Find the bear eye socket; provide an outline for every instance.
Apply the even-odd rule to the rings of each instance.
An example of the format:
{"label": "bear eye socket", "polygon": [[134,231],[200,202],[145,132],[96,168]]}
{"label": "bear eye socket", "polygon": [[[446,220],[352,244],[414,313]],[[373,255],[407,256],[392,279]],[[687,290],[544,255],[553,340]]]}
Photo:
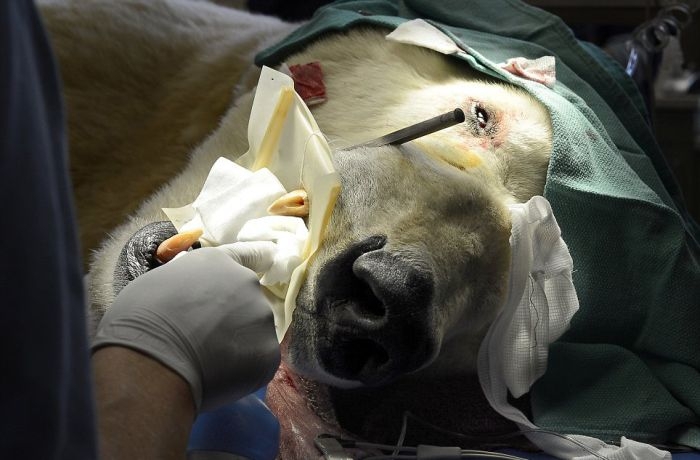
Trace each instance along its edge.
{"label": "bear eye socket", "polygon": [[492,108],[477,100],[472,100],[468,110],[468,116],[466,122],[468,129],[472,136],[477,137],[493,137],[498,130],[498,113]]}
{"label": "bear eye socket", "polygon": [[474,113],[477,125],[479,129],[484,130],[488,127],[489,115],[487,111],[482,107],[478,105],[474,105]]}
{"label": "bear eye socket", "polygon": [[493,112],[488,109],[481,101],[472,101],[468,123],[473,136],[491,136],[496,128],[496,120],[493,115]]}

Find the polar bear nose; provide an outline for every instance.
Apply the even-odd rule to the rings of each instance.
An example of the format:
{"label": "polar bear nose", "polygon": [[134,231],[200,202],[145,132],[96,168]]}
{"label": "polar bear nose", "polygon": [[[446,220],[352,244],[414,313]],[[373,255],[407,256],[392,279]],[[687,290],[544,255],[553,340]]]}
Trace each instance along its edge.
{"label": "polar bear nose", "polygon": [[434,313],[430,308],[434,287],[433,277],[430,271],[416,263],[385,249],[386,236],[372,236],[353,245],[337,257],[325,267],[319,280],[319,289],[326,294],[319,313],[328,319],[329,339],[320,351],[320,359],[328,371],[341,378],[359,381],[369,385],[385,383],[401,375],[423,367],[436,353],[438,339],[432,326]]}

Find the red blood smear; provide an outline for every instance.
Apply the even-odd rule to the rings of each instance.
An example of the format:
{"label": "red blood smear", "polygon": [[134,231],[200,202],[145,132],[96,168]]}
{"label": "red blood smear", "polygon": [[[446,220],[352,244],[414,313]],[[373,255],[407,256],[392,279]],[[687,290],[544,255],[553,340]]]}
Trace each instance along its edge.
{"label": "red blood smear", "polygon": [[309,106],[326,101],[326,90],[323,78],[323,74],[321,66],[319,62],[315,61],[307,64],[296,64],[289,67],[294,83],[295,90]]}

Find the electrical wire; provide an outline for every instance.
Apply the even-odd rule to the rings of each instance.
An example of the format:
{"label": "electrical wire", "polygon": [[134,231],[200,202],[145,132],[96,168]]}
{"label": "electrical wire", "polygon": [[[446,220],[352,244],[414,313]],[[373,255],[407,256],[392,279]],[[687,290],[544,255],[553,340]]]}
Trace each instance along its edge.
{"label": "electrical wire", "polygon": [[[509,439],[531,433],[536,433],[554,436],[567,440],[597,458],[603,460],[608,460],[607,458],[594,451],[579,441],[570,437],[570,436],[553,431],[539,428],[535,429],[525,429],[499,435],[479,434],[470,435],[449,430],[443,428],[426,421],[406,410],[403,415],[402,428],[399,438],[400,445],[398,441],[396,448],[401,447],[405,438],[409,417],[422,424],[438,432],[471,441],[482,441],[487,440],[492,441],[497,441]],[[505,458],[503,457],[494,457],[497,458]]]}
{"label": "electrical wire", "polygon": [[[374,443],[359,441],[353,443],[353,447],[364,448],[371,448],[389,451],[391,451],[395,449],[400,446],[395,445],[383,444]],[[417,448],[412,446],[404,446],[400,447],[401,452],[402,451],[415,453],[417,450]],[[392,455],[396,455],[395,451]]]}
{"label": "electrical wire", "polygon": [[[402,419],[402,425],[396,445],[377,444],[362,442],[356,442],[353,444],[357,447],[373,448],[383,450],[394,450],[390,455],[376,455],[363,458],[363,460],[379,460],[402,459],[419,459],[418,454],[418,449],[415,447],[403,446],[407,431],[409,415],[417,420],[422,421],[408,411],[404,411]],[[512,460],[527,460],[520,457],[514,456],[509,454],[479,450],[470,450],[460,449],[459,458],[472,458]],[[400,451],[412,452],[412,455],[400,454]],[[433,425],[425,422],[428,426]]]}
{"label": "electrical wire", "polygon": [[[470,450],[462,450],[460,454],[459,458],[502,459],[500,460],[528,460],[522,457],[513,456],[508,454],[495,452]],[[389,460],[396,459],[400,460],[404,459],[419,460],[421,459],[416,455],[377,455],[369,457],[363,457],[362,460]]]}
{"label": "electrical wire", "polygon": [[396,444],[396,447],[392,453],[392,455],[396,455],[402,446],[405,440],[405,436],[407,431],[407,424],[408,422],[407,411],[404,411],[402,419],[402,425],[399,437]]}
{"label": "electrical wire", "polygon": [[508,460],[528,460],[521,457],[515,456],[508,454],[497,452],[486,451],[476,450],[462,450],[460,458],[490,458]]}
{"label": "electrical wire", "polygon": [[416,460],[417,458],[416,454],[410,455],[397,455],[391,454],[389,455],[379,455],[368,457],[363,457],[362,460],[380,460],[401,459],[407,459]]}

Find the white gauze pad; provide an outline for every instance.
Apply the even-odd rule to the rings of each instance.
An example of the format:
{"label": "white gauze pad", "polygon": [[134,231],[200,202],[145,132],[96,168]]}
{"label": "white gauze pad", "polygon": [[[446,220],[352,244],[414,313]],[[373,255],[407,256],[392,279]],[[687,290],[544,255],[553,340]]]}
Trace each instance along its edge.
{"label": "white gauze pad", "polygon": [[[164,208],[163,210],[179,231],[203,229],[202,244],[212,246],[241,241],[273,241],[277,246],[272,267],[260,276],[272,303],[278,337],[281,341],[289,326],[299,290],[305,278],[307,265],[321,244],[324,232],[340,189],[338,176],[333,167],[330,148],[309,110],[294,89],[293,81],[289,76],[264,66],[256,91],[248,127],[249,150],[235,163],[220,157],[213,166],[197,199],[192,203],[180,208]],[[288,191],[306,189],[310,205],[307,228],[302,218],[288,216],[267,216],[267,207]]]}

